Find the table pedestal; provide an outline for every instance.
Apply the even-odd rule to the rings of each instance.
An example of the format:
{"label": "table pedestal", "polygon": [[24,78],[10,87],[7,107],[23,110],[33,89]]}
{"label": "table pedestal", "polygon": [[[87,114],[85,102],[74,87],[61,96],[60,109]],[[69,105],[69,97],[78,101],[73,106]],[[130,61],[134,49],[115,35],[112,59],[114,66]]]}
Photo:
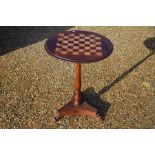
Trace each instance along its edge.
{"label": "table pedestal", "polygon": [[54,117],[54,121],[58,121],[60,119],[65,116],[82,115],[87,115],[92,116],[98,119],[101,117],[97,114],[97,109],[90,105],[90,103],[89,103],[83,98],[81,98],[81,64],[76,64],[76,74],[74,95],[71,101],[63,107],[62,108],[58,110],[58,115]]}

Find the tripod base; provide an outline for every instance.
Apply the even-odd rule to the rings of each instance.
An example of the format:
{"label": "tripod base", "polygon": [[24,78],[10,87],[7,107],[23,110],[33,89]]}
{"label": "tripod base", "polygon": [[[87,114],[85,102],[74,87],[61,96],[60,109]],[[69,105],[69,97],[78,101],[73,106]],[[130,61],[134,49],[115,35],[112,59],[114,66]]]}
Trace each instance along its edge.
{"label": "tripod base", "polygon": [[54,117],[54,122],[55,122],[59,121],[62,117],[67,116],[82,115],[86,115],[94,117],[97,119],[100,119],[100,117],[97,113],[97,109],[92,106],[86,101],[81,104],[79,105],[81,106],[78,106],[74,105],[74,103],[72,99],[70,102],[60,109],[58,111],[58,115]]}

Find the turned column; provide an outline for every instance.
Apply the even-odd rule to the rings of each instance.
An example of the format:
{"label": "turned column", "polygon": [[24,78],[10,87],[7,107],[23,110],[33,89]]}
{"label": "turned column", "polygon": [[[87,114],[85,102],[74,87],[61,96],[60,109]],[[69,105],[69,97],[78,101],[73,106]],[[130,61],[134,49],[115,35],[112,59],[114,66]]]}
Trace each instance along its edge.
{"label": "turned column", "polygon": [[74,88],[74,105],[76,106],[80,106],[81,96],[80,98],[81,88],[81,64],[76,64],[76,76]]}

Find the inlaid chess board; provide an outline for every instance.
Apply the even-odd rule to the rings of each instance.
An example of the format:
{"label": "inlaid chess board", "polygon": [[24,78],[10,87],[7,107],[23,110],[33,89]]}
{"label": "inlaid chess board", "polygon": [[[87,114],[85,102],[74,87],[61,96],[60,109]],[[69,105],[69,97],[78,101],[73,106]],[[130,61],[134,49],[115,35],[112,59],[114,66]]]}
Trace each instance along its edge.
{"label": "inlaid chess board", "polygon": [[65,60],[68,61],[83,63],[90,62],[95,62],[103,59],[109,56],[113,50],[113,45],[110,40],[103,36],[99,34],[93,32],[85,31],[73,30],[75,31],[68,31],[62,32],[54,36],[49,37],[45,44],[45,48],[49,54],[59,59]]}
{"label": "inlaid chess board", "polygon": [[80,34],[70,33],[68,34],[64,33],[60,33],[58,36],[58,40],[56,45],[56,49],[55,50],[56,54],[60,55],[64,55],[83,56],[102,56],[101,38],[100,36],[96,36],[95,34],[88,34],[90,35]]}

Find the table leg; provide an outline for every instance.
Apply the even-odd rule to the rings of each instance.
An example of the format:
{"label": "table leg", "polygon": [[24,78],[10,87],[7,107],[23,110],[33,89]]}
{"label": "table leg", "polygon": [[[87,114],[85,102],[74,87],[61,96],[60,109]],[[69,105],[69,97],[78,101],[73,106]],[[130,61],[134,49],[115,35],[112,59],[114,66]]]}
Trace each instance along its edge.
{"label": "table leg", "polygon": [[80,94],[81,92],[81,64],[76,64],[76,76],[74,88],[74,105],[76,106],[80,106],[81,98]]}

